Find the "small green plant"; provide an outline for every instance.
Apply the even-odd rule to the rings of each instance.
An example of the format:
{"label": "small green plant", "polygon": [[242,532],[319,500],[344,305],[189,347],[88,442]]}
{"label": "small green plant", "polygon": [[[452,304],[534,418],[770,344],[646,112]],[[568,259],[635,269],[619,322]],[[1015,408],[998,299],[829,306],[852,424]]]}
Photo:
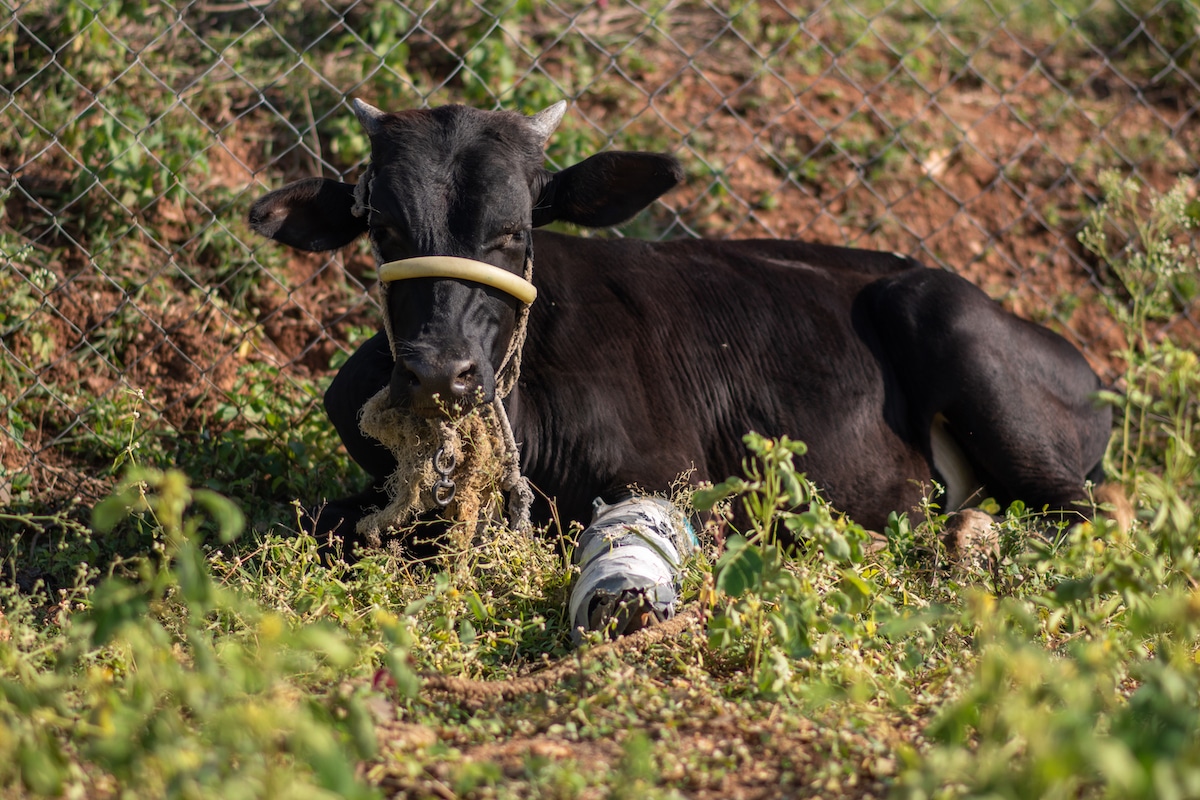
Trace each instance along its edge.
{"label": "small green plant", "polygon": [[737,513],[725,512],[734,519],[749,520],[746,536],[734,533],[725,539],[725,551],[715,565],[715,587],[726,599],[709,627],[709,644],[721,650],[738,650],[749,644],[748,664],[759,691],[772,695],[792,692],[793,659],[830,657],[842,637],[858,637],[877,590],[860,569],[869,535],[858,525],[834,513],[806,477],[796,469],[795,458],[806,452],[805,444],[782,437],[776,441],[751,432],[744,440],[751,454],[744,462],[745,475],[693,493],[692,502],[697,511],[711,511],[720,504],[741,506]]}
{"label": "small green plant", "polygon": [[1121,412],[1120,436],[1115,440],[1110,460],[1114,471],[1137,491],[1142,481],[1147,461],[1163,464],[1163,477],[1176,486],[1194,481],[1200,461],[1187,443],[1192,440],[1200,372],[1194,352],[1177,347],[1169,338],[1158,341],[1157,326],[1177,314],[1181,303],[1191,300],[1200,279],[1200,258],[1187,236],[1194,223],[1189,211],[1188,181],[1182,179],[1166,194],[1153,193],[1143,202],[1141,186],[1133,179],[1122,179],[1116,172],[1101,173],[1102,203],[1095,209],[1079,238],[1083,245],[1108,265],[1124,294],[1101,295],[1125,334],[1125,346],[1120,355],[1125,365],[1123,392],[1105,395]]}
{"label": "small green plant", "polygon": [[[355,776],[355,763],[375,753],[374,733],[359,696],[334,692],[305,699],[298,687],[344,673],[358,664],[358,651],[340,631],[320,622],[294,628],[282,617],[214,581],[198,536],[203,520],[192,508],[205,511],[225,542],[241,532],[242,514],[230,501],[210,491],[191,488],[182,473],[141,469],[128,472],[114,495],[95,508],[94,527],[103,533],[129,513],[148,519],[158,532],[158,552],[125,564],[126,575],[112,575],[92,588],[82,583],[62,599],[49,628],[37,623],[35,601],[5,592],[5,632],[0,645],[0,785],[37,794],[95,793],[115,784],[129,797],[184,797],[330,793],[346,797],[374,796]],[[392,665],[402,676],[403,658]]]}
{"label": "small green plant", "polygon": [[55,335],[43,311],[47,296],[58,283],[56,275],[33,259],[33,245],[22,237],[8,230],[5,209],[11,190],[0,190],[0,292],[6,301],[0,306],[0,348],[12,355],[3,359],[3,365],[0,369],[0,391],[9,396],[25,386],[24,371],[49,359],[56,346]]}
{"label": "small green plant", "polygon": [[1142,186],[1136,179],[1124,178],[1113,169],[1100,174],[1102,201],[1089,216],[1088,225],[1078,236],[1084,246],[1107,264],[1125,292],[1125,298],[1106,296],[1110,308],[1126,332],[1128,349],[1146,351],[1152,344],[1148,322],[1171,318],[1190,297],[1180,296],[1181,289],[1191,283],[1183,280],[1196,274],[1197,255],[1186,235],[1195,222],[1189,212],[1189,180],[1181,179],[1165,194],[1151,192],[1149,198],[1143,198]]}
{"label": "small green plant", "polygon": [[1194,764],[1200,709],[1194,699],[1199,674],[1191,657],[1199,633],[1196,600],[1190,592],[1151,591],[1144,605],[1113,616],[1105,629],[1095,629],[1094,636],[1058,638],[1059,645],[1050,652],[1041,642],[1047,631],[1043,616],[1027,603],[1009,599],[998,604],[990,595],[978,595],[963,617],[973,628],[978,661],[961,694],[940,708],[927,731],[932,745],[924,755],[902,750],[905,763],[899,782],[899,797],[1065,797],[1088,796],[1136,797],[1189,796],[1199,775]]}
{"label": "small green plant", "polygon": [[[1196,209],[1105,177],[1106,205],[1095,213],[1110,312],[1125,335],[1110,474],[1135,490],[1140,514],[1129,531],[1101,519],[1047,536],[1036,516],[1015,505],[997,522],[999,545],[987,564],[962,568],[944,559],[945,517],[930,498],[872,537],[828,507],[798,470],[803,444],[752,437],[744,474],[697,494],[698,504],[734,513],[689,567],[683,593],[709,611],[705,628],[594,659],[569,648],[564,606],[572,575],[555,529],[541,537],[499,528],[424,563],[397,552],[349,554],[304,534],[302,509],[365,483],[320,410],[321,383],[374,328],[357,281],[249,238],[245,212],[265,174],[280,182],[319,174],[353,180],[370,147],[346,102],[357,95],[389,110],[458,101],[531,112],[564,98],[577,104],[549,145],[548,162],[559,169],[606,148],[676,151],[686,160],[689,184],[620,232],[646,238],[679,231],[741,234],[756,198],[779,232],[829,241],[934,253],[959,266],[974,227],[987,228],[979,268],[1024,267],[1021,221],[1005,220],[1006,193],[1068,227],[1091,208],[1077,188],[1107,164],[1155,175],[1186,168],[1193,119],[1171,106],[1195,94],[1196,4],[1141,0],[1059,0],[1050,11],[1027,0],[778,4],[558,2],[359,4],[340,11],[313,0],[277,0],[265,19],[254,4],[63,3],[21,3],[0,30],[5,75],[0,132],[8,188],[0,199],[0,451],[0,795],[128,797],[364,796],[375,790],[405,796],[667,797],[771,792],[795,796],[1184,797],[1200,795],[1197,563],[1200,369],[1189,337],[1200,278],[1187,245]],[[480,707],[421,686],[420,671],[469,680],[535,675],[552,660],[580,669],[542,691]],[[294,302],[338,344],[331,351],[267,339],[258,324]],[[1045,229],[1026,246],[1045,254],[1005,298],[1016,301],[1057,263]],[[1089,323],[1088,292],[1067,284],[1052,317]],[[212,353],[197,384],[180,374],[194,336]],[[82,475],[90,492],[117,481],[118,499],[73,498]],[[345,257],[346,275],[360,276],[366,245]],[[1032,68],[1013,53],[1039,53]]]}

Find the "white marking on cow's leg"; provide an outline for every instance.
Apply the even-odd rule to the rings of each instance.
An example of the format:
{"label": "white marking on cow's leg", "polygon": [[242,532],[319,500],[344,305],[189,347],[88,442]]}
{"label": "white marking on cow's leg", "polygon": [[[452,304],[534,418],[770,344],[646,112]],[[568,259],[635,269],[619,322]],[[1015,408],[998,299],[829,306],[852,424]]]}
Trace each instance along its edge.
{"label": "white marking on cow's leg", "polygon": [[946,430],[947,421],[941,413],[935,415],[931,425],[930,436],[933,465],[945,483],[945,495],[941,503],[943,512],[954,512],[964,507],[968,502],[981,500],[985,495],[984,488],[962,450]]}

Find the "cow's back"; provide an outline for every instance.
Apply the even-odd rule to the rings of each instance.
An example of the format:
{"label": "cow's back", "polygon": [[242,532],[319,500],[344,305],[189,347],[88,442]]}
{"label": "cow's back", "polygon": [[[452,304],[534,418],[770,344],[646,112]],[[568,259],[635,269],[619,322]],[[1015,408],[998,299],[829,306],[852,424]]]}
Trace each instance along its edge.
{"label": "cow's back", "polygon": [[889,254],[774,240],[653,242],[588,239],[541,233],[535,239],[535,281],[541,293],[532,313],[519,391],[512,404],[526,474],[546,493],[557,498],[563,517],[581,519],[596,493],[617,494],[627,486],[662,487],[691,467],[699,479],[719,480],[741,471],[741,435],[751,430],[774,436],[785,434],[810,444],[802,465],[837,505],[868,526],[880,526],[890,510],[910,507],[920,496],[917,481],[929,479],[926,456],[905,426],[908,417],[870,319],[861,318],[855,301],[865,286],[887,276],[922,268],[914,261]]}

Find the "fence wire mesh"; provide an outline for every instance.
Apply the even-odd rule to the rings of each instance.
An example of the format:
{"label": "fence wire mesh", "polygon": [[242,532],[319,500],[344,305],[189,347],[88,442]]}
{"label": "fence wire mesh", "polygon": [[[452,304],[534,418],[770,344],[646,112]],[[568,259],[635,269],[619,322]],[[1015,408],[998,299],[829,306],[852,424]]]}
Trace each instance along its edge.
{"label": "fence wire mesh", "polygon": [[[368,148],[347,103],[357,95],[389,110],[457,102],[532,112],[565,97],[573,104],[547,155],[560,168],[605,148],[670,150],[686,164],[688,183],[624,229],[591,235],[794,237],[905,253],[971,278],[1005,306],[1064,332],[1110,380],[1121,335],[1101,300],[1120,295],[1119,283],[1075,241],[1109,168],[1163,189],[1199,168],[1200,9],[1180,0],[884,0],[718,3],[701,0],[451,0],[433,3],[260,0],[190,2],[34,0],[9,6],[0,30],[4,55],[0,93],[0,252],[0,507],[86,504],[109,489],[122,463],[178,464],[201,482],[267,506],[353,482],[352,468],[323,419],[319,395],[338,365],[378,324],[368,293],[373,266],[364,247],[319,256],[291,253],[253,236],[243,219],[259,194],[298,177],[324,175],[354,181]],[[1180,286],[1176,314],[1162,333],[1194,342],[1198,331],[1194,286]]]}

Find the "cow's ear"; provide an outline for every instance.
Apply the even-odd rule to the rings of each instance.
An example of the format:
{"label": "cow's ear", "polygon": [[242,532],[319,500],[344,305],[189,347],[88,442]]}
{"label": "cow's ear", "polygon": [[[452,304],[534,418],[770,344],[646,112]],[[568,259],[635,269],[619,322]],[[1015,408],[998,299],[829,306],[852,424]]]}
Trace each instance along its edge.
{"label": "cow's ear", "polygon": [[355,185],[322,178],[307,178],[271,192],[256,201],[250,209],[248,217],[251,227],[260,234],[300,250],[317,252],[331,250],[345,246],[367,230],[367,216],[357,217],[353,214]]}
{"label": "cow's ear", "polygon": [[683,168],[673,156],[657,153],[610,151],[595,155],[558,173],[546,173],[543,187],[533,209],[533,225],[537,227],[560,220],[588,227],[606,227],[625,222],[684,179]]}

